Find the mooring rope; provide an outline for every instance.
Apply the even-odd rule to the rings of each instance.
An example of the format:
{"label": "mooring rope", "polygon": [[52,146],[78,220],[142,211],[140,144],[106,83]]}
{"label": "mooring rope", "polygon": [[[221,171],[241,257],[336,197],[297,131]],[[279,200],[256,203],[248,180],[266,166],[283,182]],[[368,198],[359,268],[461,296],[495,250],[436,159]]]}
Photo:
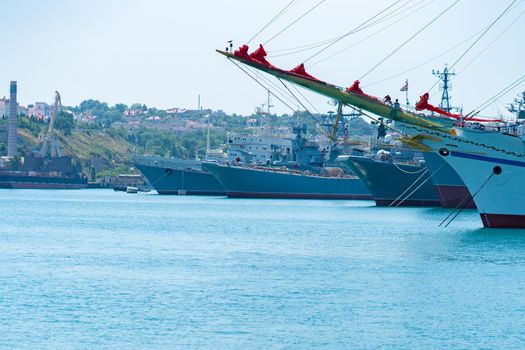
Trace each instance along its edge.
{"label": "mooring rope", "polygon": [[[467,203],[462,204],[461,202],[452,212],[439,224],[440,228],[450,217],[450,220],[448,222],[444,227],[448,227],[448,225],[454,221],[456,217],[460,214],[465,207],[466,207]],[[488,178],[484,181],[480,187],[472,196],[472,200],[475,200],[474,199],[479,192],[483,189],[488,182],[495,174],[494,170]],[[455,214],[451,219],[450,216],[455,213]]]}

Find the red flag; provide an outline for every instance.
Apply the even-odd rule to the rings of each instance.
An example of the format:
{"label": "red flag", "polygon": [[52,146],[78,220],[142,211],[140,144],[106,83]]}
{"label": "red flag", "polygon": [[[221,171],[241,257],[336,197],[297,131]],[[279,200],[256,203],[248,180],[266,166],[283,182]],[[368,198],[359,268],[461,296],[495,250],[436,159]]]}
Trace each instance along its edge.
{"label": "red flag", "polygon": [[400,91],[408,91],[408,81],[407,79],[405,83],[400,89]]}

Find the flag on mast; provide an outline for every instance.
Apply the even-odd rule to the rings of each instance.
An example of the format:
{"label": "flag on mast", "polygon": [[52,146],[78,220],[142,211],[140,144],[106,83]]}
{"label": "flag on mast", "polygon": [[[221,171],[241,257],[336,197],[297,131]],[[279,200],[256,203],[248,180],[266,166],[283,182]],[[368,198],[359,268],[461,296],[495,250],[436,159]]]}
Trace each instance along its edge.
{"label": "flag on mast", "polygon": [[407,79],[405,83],[400,89],[400,91],[408,91],[408,81]]}

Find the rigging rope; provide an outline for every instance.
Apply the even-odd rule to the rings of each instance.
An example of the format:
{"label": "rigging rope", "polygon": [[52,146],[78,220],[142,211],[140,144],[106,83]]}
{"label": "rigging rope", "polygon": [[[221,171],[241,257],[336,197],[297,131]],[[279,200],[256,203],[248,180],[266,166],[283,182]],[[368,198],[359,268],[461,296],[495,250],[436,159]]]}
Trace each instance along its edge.
{"label": "rigging rope", "polygon": [[395,207],[398,207],[403,203],[409,198],[418,190],[430,180],[431,180],[434,175],[444,166],[444,163],[443,163],[433,172],[418,186],[411,192],[402,200],[395,205]]}
{"label": "rigging rope", "polygon": [[412,175],[420,173],[426,169],[424,168],[423,168],[419,170],[413,172],[407,171],[401,168],[395,163],[393,163],[398,170],[406,174],[410,174]]}
{"label": "rigging rope", "polygon": [[321,0],[313,7],[309,10],[294,21],[287,26],[272,37],[263,44],[266,45],[274,39],[292,26],[307,15],[327,0]]}
{"label": "rigging rope", "polygon": [[522,75],[522,76],[510,84],[495,95],[489,99],[473,110],[474,111],[480,111],[486,108],[499,98],[507,93],[511,90],[525,81],[525,75]]}
{"label": "rigging rope", "polygon": [[295,84],[290,85],[293,87],[296,92],[302,96],[315,111],[319,114],[321,114],[317,108],[311,103],[309,99],[304,96],[304,95]]}
{"label": "rigging rope", "polygon": [[250,44],[251,40],[252,41],[269,26],[286,12],[297,0],[292,0],[273,18],[261,29],[249,40],[248,40],[247,44]]}
{"label": "rigging rope", "polygon": [[[425,171],[409,186],[393,201],[387,206],[390,207],[391,207],[399,200],[421,179],[424,175],[428,173],[428,168],[424,167]],[[409,197],[405,197],[404,200],[405,200]]]}
{"label": "rigging rope", "polygon": [[473,63],[489,48],[510,28],[525,12],[525,10],[523,10],[511,23],[504,28],[502,32],[500,32],[498,36],[491,41],[482,51],[467,64],[462,68],[460,72],[457,73],[457,75],[461,74],[464,71]]}
{"label": "rigging rope", "polygon": [[[340,40],[340,37],[333,38],[304,45],[299,46],[292,48],[276,50],[270,51],[273,53],[288,52],[275,55],[271,55],[268,57],[277,57],[295,54],[302,52],[308,51],[327,44],[331,43],[335,41]],[[397,16],[415,7],[421,3],[429,0],[421,0],[414,5],[396,14],[394,13],[400,10],[409,3],[414,0],[409,0],[408,2],[395,10],[374,22],[373,22],[368,25],[364,26],[358,30],[351,32],[351,35],[361,31],[373,26],[381,23]],[[394,22],[393,25],[401,20],[401,19]],[[430,0],[430,2],[434,2],[436,0]],[[402,18],[406,18],[406,16]],[[309,65],[310,67],[313,65]]]}
{"label": "rigging rope", "polygon": [[359,80],[361,80],[392,56],[409,42],[428,27],[436,21],[443,15],[447,12],[461,0],[457,0],[453,3],[437,16],[435,17],[428,23],[422,28],[413,35],[399,46],[392,52],[383,59],[378,63],[362,76]]}
{"label": "rigging rope", "polygon": [[291,98],[288,94],[282,87],[275,83],[270,79],[259,73],[261,72],[253,68],[252,70],[254,75],[265,82],[265,83],[269,85],[279,92],[283,98],[287,99],[291,104],[295,104],[295,101],[292,96]]}
{"label": "rigging rope", "polygon": [[[279,96],[272,91],[266,86],[259,81],[258,79],[253,76],[239,64],[233,60],[229,59],[230,61],[259,85],[265,89],[266,90],[270,91],[276,98],[293,112],[297,112],[297,110],[292,107],[287,103]],[[319,123],[314,115],[312,114],[305,108],[306,112],[311,116],[314,122]],[[303,119],[307,122],[311,122],[312,121],[306,118],[304,118],[300,113],[298,116]],[[325,134],[327,134],[325,130],[318,128],[315,124],[314,127],[315,128]],[[292,96],[294,96],[302,106],[302,103],[290,92]],[[288,87],[285,84],[285,88],[289,91]],[[284,85],[282,81],[280,82]],[[304,104],[303,107],[304,109]]]}
{"label": "rigging rope", "polygon": [[[309,65],[310,68],[329,59],[363,42],[380,33],[410,16],[431,4],[436,0],[431,0],[431,1],[418,8],[402,17],[398,19],[377,31],[354,43],[353,43],[346,47]],[[391,15],[389,18],[379,20],[369,25],[364,27],[359,30],[355,31],[355,33],[370,27],[374,25],[395,17],[401,14],[406,11],[411,9],[417,6],[427,0],[423,0],[410,7],[399,13]],[[399,8],[394,11],[394,12],[399,10]]]}
{"label": "rigging rope", "polygon": [[[464,203],[459,210],[457,210],[459,206],[454,209],[438,226],[442,226],[453,213],[456,212],[455,214],[448,222],[444,227],[448,227],[450,223],[452,223],[461,212],[466,207],[467,203]],[[480,187],[472,196],[472,201],[486,185],[489,181],[495,174],[493,171],[488,178],[484,181]]]}
{"label": "rigging rope", "polygon": [[365,21],[350,31],[336,39],[336,40],[329,44],[324,48],[320,50],[302,62],[304,63],[308,62],[308,61],[332,46],[339,41],[352,34],[357,30],[358,30],[366,24],[386,11],[387,11],[394,6],[404,0],[397,0],[386,8],[381,11]]}
{"label": "rigging rope", "polygon": [[[449,70],[453,68],[472,48],[476,45],[491,28],[507,13],[517,0],[513,0],[509,5],[483,32],[467,49],[450,67]],[[438,84],[440,80],[438,79],[432,86],[428,91],[430,91]]]}
{"label": "rigging rope", "polygon": [[[330,38],[332,39],[327,39],[322,41],[314,42],[315,43],[306,44],[290,48],[274,50],[268,51],[268,57],[277,57],[294,54],[300,52],[306,51],[326,44],[336,39],[334,38]],[[286,53],[282,53],[288,51],[292,51],[294,52]]]}
{"label": "rigging rope", "polygon": [[414,70],[423,66],[443,56],[459,47],[465,43],[469,41],[481,32],[481,30],[480,30],[461,42],[441,53],[426,61],[406,70],[402,72],[388,77],[368,84],[362,86],[366,87],[376,85],[389,80],[396,78]]}
{"label": "rigging rope", "polygon": [[[312,118],[317,124],[322,124],[317,119],[306,107],[293,93],[288,87],[282,80],[283,79],[278,78],[278,79],[283,85],[297,101],[305,110]],[[329,133],[325,130],[321,128],[317,131],[321,131],[325,136],[329,137]]]}

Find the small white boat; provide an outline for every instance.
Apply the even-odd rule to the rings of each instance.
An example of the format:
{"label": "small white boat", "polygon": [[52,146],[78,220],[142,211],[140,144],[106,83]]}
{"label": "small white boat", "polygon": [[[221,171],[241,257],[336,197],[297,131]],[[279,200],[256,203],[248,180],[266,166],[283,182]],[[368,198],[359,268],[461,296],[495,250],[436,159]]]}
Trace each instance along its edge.
{"label": "small white boat", "polygon": [[127,186],[126,189],[126,193],[137,193],[139,189],[137,187],[131,186]]}

